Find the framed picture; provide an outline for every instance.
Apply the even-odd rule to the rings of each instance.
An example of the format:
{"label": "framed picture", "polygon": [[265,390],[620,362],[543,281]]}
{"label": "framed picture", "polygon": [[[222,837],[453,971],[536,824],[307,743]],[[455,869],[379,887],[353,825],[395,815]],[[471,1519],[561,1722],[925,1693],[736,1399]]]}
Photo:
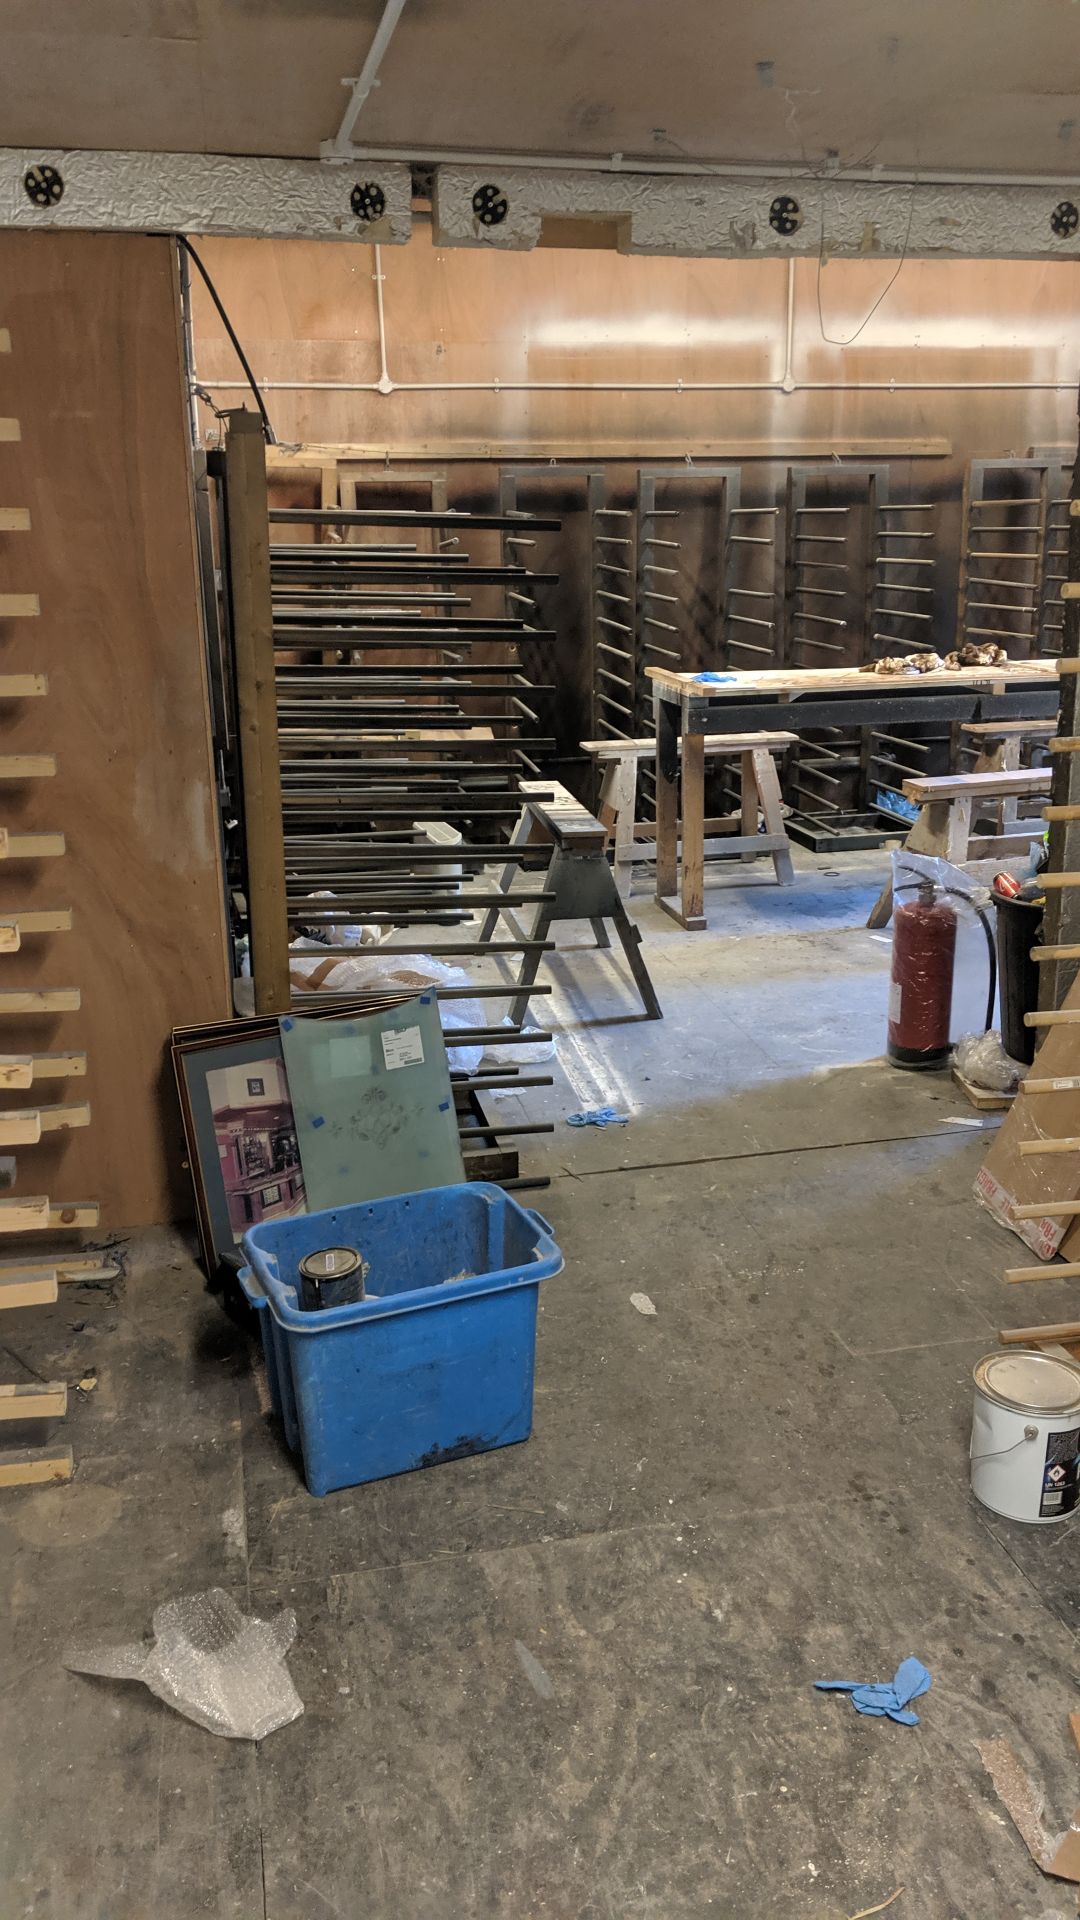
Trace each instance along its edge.
{"label": "framed picture", "polygon": [[306,1211],[307,1204],[292,1107],[279,1036],[276,1031],[242,1039],[174,1049],[204,1260],[209,1277],[241,1264],[239,1241],[246,1229],[263,1221]]}
{"label": "framed picture", "polygon": [[[183,1121],[204,1269],[212,1283],[243,1265],[238,1241],[249,1225],[308,1210],[278,1020],[272,1016],[254,1016],[205,1026],[174,1029],[171,1050]],[[337,1020],[379,1006],[407,1002],[409,990],[399,994],[362,997],[331,1008],[311,1009],[314,1018]]]}

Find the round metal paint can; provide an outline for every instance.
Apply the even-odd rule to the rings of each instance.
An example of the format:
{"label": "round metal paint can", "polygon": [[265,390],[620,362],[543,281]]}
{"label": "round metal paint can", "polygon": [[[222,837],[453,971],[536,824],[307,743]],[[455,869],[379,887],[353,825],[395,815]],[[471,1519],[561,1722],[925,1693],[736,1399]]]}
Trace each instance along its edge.
{"label": "round metal paint can", "polygon": [[1012,1519],[1037,1525],[1061,1520],[1074,1510],[1080,1497],[1080,1363],[1036,1350],[1016,1348],[1000,1350],[980,1360],[974,1368],[974,1414],[971,1444],[971,1487],[977,1498],[994,1513]]}
{"label": "round metal paint can", "polygon": [[356,1250],[348,1247],[330,1247],[316,1250],[303,1257],[298,1264],[302,1284],[300,1304],[304,1310],[318,1311],[347,1304],[353,1304],[365,1298],[364,1278],[368,1269]]}

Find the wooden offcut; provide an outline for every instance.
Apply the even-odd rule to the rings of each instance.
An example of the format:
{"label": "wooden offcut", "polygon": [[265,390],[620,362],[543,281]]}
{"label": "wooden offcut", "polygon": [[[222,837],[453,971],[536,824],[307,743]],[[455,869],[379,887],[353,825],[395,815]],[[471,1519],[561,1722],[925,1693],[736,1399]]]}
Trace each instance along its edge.
{"label": "wooden offcut", "polygon": [[0,1487],[64,1482],[71,1478],[74,1466],[72,1451],[68,1446],[49,1450],[27,1449],[14,1449],[0,1450]]}
{"label": "wooden offcut", "polygon": [[58,1296],[57,1276],[54,1268],[32,1272],[14,1269],[0,1274],[0,1311],[54,1303]]}
{"label": "wooden offcut", "polygon": [[64,1418],[67,1410],[67,1386],[64,1382],[34,1383],[24,1384],[0,1384],[0,1422],[18,1422],[35,1419]]}
{"label": "wooden offcut", "polygon": [[10,1147],[19,1145],[36,1144],[41,1136],[41,1115],[38,1109],[26,1108],[15,1110],[0,1110],[0,1147]]}
{"label": "wooden offcut", "polygon": [[87,1064],[85,1052],[63,1052],[32,1054],[0,1055],[0,1089],[27,1088],[39,1080],[85,1076]]}
{"label": "wooden offcut", "polygon": [[0,593],[0,620],[19,618],[36,617],[40,615],[40,601],[38,595],[29,593]]}
{"label": "wooden offcut", "polygon": [[54,1228],[93,1228],[99,1226],[100,1208],[98,1201],[80,1200],[81,1201],[50,1202],[46,1224]]}
{"label": "wooden offcut", "polygon": [[21,943],[20,930],[16,921],[3,917],[0,921],[0,953],[13,953],[19,950]]}
{"label": "wooden offcut", "polygon": [[46,1196],[0,1198],[0,1233],[12,1233],[39,1230],[50,1226],[50,1202]]}
{"label": "wooden offcut", "polygon": [[48,683],[45,674],[30,672],[18,672],[16,673],[0,673],[0,700],[11,700],[42,697],[48,693]]}
{"label": "wooden offcut", "polygon": [[14,989],[0,989],[0,1017],[17,1014],[42,1014],[78,1011],[81,1004],[81,991],[77,988],[38,988]]}
{"label": "wooden offcut", "polygon": [[30,530],[31,523],[29,509],[24,507],[16,506],[6,507],[0,506],[0,532],[7,533]]}
{"label": "wooden offcut", "polygon": [[5,828],[0,828],[0,860],[32,860],[62,857],[66,850],[65,835],[60,832],[13,832]]}
{"label": "wooden offcut", "polygon": [[53,753],[0,754],[0,780],[22,780],[53,777],[57,770],[57,758]]}

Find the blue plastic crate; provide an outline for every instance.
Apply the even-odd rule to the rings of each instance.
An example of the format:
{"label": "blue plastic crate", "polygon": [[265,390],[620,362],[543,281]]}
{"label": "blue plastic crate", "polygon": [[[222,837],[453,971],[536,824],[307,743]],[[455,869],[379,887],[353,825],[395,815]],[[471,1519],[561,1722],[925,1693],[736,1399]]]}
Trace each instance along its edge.
{"label": "blue plastic crate", "polygon": [[[531,1430],[538,1282],[562,1270],[563,1258],[546,1220],[495,1185],[477,1181],[262,1223],[242,1236],[248,1262],[239,1277],[249,1300],[259,1311],[270,1389],[290,1447],[302,1454],[307,1487],[315,1495],[527,1439]],[[316,1312],[300,1309],[298,1264],[307,1253],[330,1246],[352,1246],[367,1264],[365,1300]]]}

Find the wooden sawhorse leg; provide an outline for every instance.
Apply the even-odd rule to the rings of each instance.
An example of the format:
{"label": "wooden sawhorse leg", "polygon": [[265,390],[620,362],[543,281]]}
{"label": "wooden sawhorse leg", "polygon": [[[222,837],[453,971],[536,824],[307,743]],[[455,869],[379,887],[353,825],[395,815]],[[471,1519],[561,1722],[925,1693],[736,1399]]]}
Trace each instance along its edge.
{"label": "wooden sawhorse leg", "polygon": [[[794,873],[790,845],[786,832],[778,774],[772,753],[763,747],[742,753],[742,830],[744,834],[757,832],[757,814],[760,809],[767,839],[772,842],[771,852],[777,883],[784,885],[794,884]],[[751,823],[748,827],[747,788],[752,795],[750,813]]]}
{"label": "wooden sawhorse leg", "polygon": [[[707,925],[703,909],[704,846],[704,735],[681,730],[682,706],[656,696],[657,749],[656,816],[656,903],[685,930],[703,930]],[[679,873],[679,844],[680,810],[682,846],[681,879]],[[680,898],[674,898],[678,881]],[[682,750],[680,783],[680,737]]]}
{"label": "wooden sawhorse leg", "polygon": [[[556,845],[545,883],[554,898],[540,903],[528,937],[533,942],[547,942],[554,921],[586,919],[605,936],[596,944],[610,946],[604,922],[612,921],[648,1019],[662,1019],[662,1011],[641,952],[641,931],[631,922],[617,891],[612,871],[602,850],[575,853]],[[514,1025],[522,1024],[542,954],[535,946],[524,955],[511,1006],[511,1019]]]}
{"label": "wooden sawhorse leg", "polygon": [[613,847],[613,868],[618,893],[625,899],[631,896],[636,813],[638,756],[634,754],[620,754],[605,761],[597,816],[609,831],[609,840]]}

